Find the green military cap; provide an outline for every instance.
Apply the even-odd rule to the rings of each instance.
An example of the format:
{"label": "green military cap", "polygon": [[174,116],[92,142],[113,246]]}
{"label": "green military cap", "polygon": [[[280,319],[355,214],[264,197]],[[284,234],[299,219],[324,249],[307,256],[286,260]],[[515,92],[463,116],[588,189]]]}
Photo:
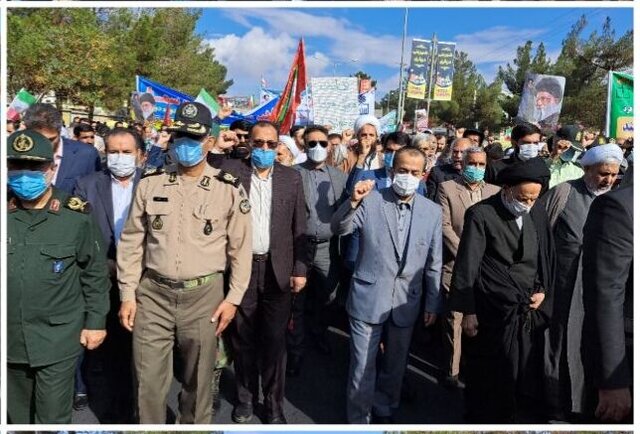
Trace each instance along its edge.
{"label": "green military cap", "polygon": [[15,132],[9,136],[7,143],[8,147],[7,154],[7,159],[12,160],[48,161],[53,161],[53,145],[48,139],[36,131],[27,129]]}

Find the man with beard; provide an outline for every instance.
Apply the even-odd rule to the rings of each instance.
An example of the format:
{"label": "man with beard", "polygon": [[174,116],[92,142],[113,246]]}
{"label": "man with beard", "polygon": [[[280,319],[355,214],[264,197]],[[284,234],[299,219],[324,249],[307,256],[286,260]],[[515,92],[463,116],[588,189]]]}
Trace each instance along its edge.
{"label": "man with beard", "polygon": [[466,419],[472,423],[532,423],[545,421],[542,387],[544,332],[550,317],[555,262],[552,236],[547,216],[542,206],[534,206],[540,194],[545,190],[549,180],[549,171],[542,159],[532,159],[528,161],[515,163],[500,173],[499,182],[503,187],[502,192],[480,202],[467,210],[464,225],[452,277],[449,310],[463,313],[462,328],[464,333],[471,338],[462,346],[466,360],[465,391]]}
{"label": "man with beard", "polygon": [[563,271],[556,274],[554,288],[555,293],[553,310],[554,314],[549,328],[547,340],[545,375],[547,384],[548,396],[553,418],[564,420],[572,420],[572,416],[582,416],[585,410],[584,393],[584,373],[580,351],[584,313],[582,290],[582,274],[581,259],[583,248],[583,229],[591,204],[596,197],[609,191],[615,182],[624,155],[618,145],[608,144],[591,148],[580,161],[586,171],[582,178],[562,183],[549,191],[541,200],[548,212],[556,249],[556,269]]}
{"label": "man with beard", "polygon": [[471,140],[467,138],[459,138],[454,141],[451,148],[451,163],[433,167],[426,183],[427,191],[427,197],[433,201],[436,201],[439,185],[444,182],[455,179],[459,179],[462,177],[464,153],[466,149],[472,146]]}
{"label": "man with beard", "polygon": [[491,184],[498,184],[498,175],[504,169],[518,162],[526,161],[533,158],[539,158],[540,144],[542,134],[539,128],[535,125],[528,123],[522,123],[515,126],[512,131],[511,138],[511,142],[514,149],[513,153],[507,158],[491,162],[487,167],[485,174],[485,181]]}
{"label": "man with beard", "polygon": [[545,77],[538,82],[535,87],[535,99],[534,120],[542,129],[554,127],[558,122],[563,94],[563,89],[559,82],[554,77]]}

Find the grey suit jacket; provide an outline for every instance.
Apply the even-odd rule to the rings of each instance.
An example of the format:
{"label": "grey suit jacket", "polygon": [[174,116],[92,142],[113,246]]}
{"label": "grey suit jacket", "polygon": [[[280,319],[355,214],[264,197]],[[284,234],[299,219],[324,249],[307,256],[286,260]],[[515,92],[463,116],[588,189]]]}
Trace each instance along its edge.
{"label": "grey suit jacket", "polygon": [[[448,291],[450,285],[453,267],[464,224],[464,216],[467,209],[473,205],[467,189],[462,179],[455,179],[441,183],[437,192],[437,202],[442,206],[443,214],[443,240],[444,244],[443,257],[443,272],[442,281],[444,288]],[[481,188],[481,200],[487,199],[500,191],[500,187],[486,183]]]}
{"label": "grey suit jacket", "polygon": [[[441,312],[443,307],[440,291],[440,279],[442,260],[442,212],[440,207],[422,196],[416,194],[407,242],[408,250],[404,261],[396,261],[396,253],[402,258],[402,252],[398,252],[396,205],[396,196],[391,188],[370,192],[354,211],[350,201],[345,201],[334,215],[332,222],[333,233],[344,235],[355,229],[360,230],[359,251],[347,304],[347,312],[354,318],[373,324],[384,323],[390,316],[396,326],[405,327],[413,325],[421,311],[435,313]],[[425,296],[422,305],[423,292]]]}

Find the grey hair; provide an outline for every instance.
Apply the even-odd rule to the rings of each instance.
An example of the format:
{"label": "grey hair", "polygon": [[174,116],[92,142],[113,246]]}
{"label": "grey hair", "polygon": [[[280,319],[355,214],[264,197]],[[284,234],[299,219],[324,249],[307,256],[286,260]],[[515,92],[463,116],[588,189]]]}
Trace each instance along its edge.
{"label": "grey hair", "polygon": [[50,104],[38,103],[29,107],[24,114],[23,121],[28,129],[48,129],[60,131],[63,125],[61,113],[56,107]]}
{"label": "grey hair", "polygon": [[417,133],[412,140],[411,145],[412,146],[418,148],[420,148],[420,144],[425,141],[429,140],[433,135],[432,134],[424,133]]}
{"label": "grey hair", "polygon": [[481,153],[486,155],[486,151],[481,147],[470,147],[465,150],[463,154],[463,164],[466,165],[468,161],[468,156],[472,154],[477,154]]}

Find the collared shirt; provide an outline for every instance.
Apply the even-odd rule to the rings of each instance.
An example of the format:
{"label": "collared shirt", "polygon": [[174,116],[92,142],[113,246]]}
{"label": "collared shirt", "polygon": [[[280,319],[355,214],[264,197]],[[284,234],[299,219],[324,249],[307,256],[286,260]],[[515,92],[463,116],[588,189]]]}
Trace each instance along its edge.
{"label": "collared shirt", "polygon": [[254,168],[251,178],[250,202],[251,206],[251,213],[253,229],[253,254],[264,254],[269,252],[270,244],[271,211],[272,197],[272,181],[273,169],[271,169],[266,179],[259,178]]}
{"label": "collared shirt", "polygon": [[57,178],[62,160],[63,156],[63,145],[64,141],[62,137],[61,136],[60,141],[57,150],[54,155],[55,171],[52,179],[52,183],[55,187],[57,179]]}
{"label": "collared shirt", "polygon": [[309,178],[313,184],[309,189],[311,196],[309,200],[310,207],[307,220],[307,235],[321,239],[329,239],[332,235],[330,224],[334,212],[334,208],[331,204],[336,202],[327,167],[328,166],[324,165],[320,168],[315,168],[310,170]]}
{"label": "collared shirt", "polygon": [[118,244],[121,233],[129,213],[133,192],[133,174],[126,185],[121,181],[117,179],[112,175],[111,177],[112,199],[114,223],[114,237],[116,245]]}
{"label": "collared shirt", "polygon": [[584,170],[576,164],[571,162],[565,162],[560,159],[556,160],[546,160],[549,168],[550,174],[549,189],[561,183],[581,178],[584,174]]}
{"label": "collared shirt", "polygon": [[482,190],[485,184],[484,181],[481,181],[480,185],[475,188],[476,189],[471,189],[468,184],[467,185],[465,181],[465,186],[470,198],[472,204],[478,203],[482,198]]}
{"label": "collared shirt", "polygon": [[407,202],[401,200],[400,198],[396,196],[397,237],[399,244],[398,249],[401,255],[402,259],[404,259],[404,254],[406,243],[407,241],[411,223],[411,218],[413,210],[413,204],[415,199],[415,195]]}

